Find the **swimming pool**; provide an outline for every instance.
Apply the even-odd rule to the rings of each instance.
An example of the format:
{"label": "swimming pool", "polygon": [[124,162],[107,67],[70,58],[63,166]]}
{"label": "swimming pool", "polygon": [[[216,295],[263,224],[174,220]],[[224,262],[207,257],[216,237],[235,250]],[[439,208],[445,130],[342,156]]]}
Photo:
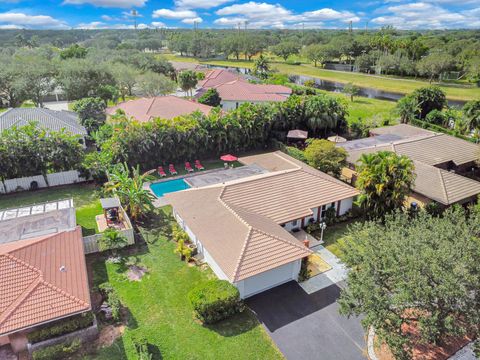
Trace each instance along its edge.
{"label": "swimming pool", "polygon": [[161,182],[151,184],[150,187],[153,192],[156,196],[160,198],[161,197],[165,194],[179,191],[188,189],[191,187],[183,180],[185,179],[174,179],[176,180],[172,180]]}

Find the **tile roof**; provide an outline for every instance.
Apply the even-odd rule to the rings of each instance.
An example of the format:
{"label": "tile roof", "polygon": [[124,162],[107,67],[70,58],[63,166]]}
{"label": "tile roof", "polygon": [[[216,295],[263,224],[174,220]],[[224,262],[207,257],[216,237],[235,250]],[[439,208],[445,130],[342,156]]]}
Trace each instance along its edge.
{"label": "tile roof", "polygon": [[247,83],[247,81],[238,73],[223,69],[214,69],[207,72],[204,79],[199,82],[198,85],[201,88],[207,89],[219,86],[219,85],[223,84],[237,80]]}
{"label": "tile roof", "polygon": [[392,134],[400,136],[404,138],[421,137],[430,136],[435,134],[435,132],[420,128],[407,124],[397,124],[397,125],[381,127],[370,130],[370,134],[374,136],[381,135]]}
{"label": "tile roof", "polygon": [[308,131],[298,130],[298,129],[296,130],[290,130],[287,134],[287,138],[303,139],[307,139],[308,137]]}
{"label": "tile roof", "polygon": [[19,127],[24,126],[33,121],[36,122],[39,127],[49,131],[59,131],[63,129],[73,134],[83,136],[87,135],[86,129],[79,123],[77,115],[73,112],[67,111],[57,111],[44,108],[12,108],[0,114],[0,132],[1,132],[14,126]]}
{"label": "tile roof", "polygon": [[141,122],[147,122],[153,118],[172,119],[179,116],[191,114],[196,111],[199,111],[206,115],[210,114],[212,107],[179,97],[173,96],[157,96],[159,97],[146,98],[142,98],[121,103],[113,107],[107,108],[107,114],[114,115],[117,109],[122,109],[128,116],[132,117]]}
{"label": "tile roof", "polygon": [[264,102],[278,102],[285,101],[292,92],[291,88],[279,85],[272,85],[254,84],[239,80],[234,80],[234,81],[222,84],[215,87],[221,99],[225,101],[241,101]]}
{"label": "tile roof", "polygon": [[[390,151],[407,156],[414,161],[416,170],[416,178],[414,186],[414,191],[429,198],[445,205],[449,205],[467,199],[480,193],[480,182],[475,181],[459,175],[436,167],[451,161],[458,166],[471,163],[477,161],[480,149],[479,145],[448,135],[429,132],[425,133],[422,128],[417,132],[415,127],[410,126],[394,127],[390,130],[380,127],[380,135],[370,138],[357,140],[337,145],[345,148],[348,152],[348,163],[355,164],[363,154],[375,153],[381,151]],[[402,134],[410,137],[393,140],[390,136],[396,137],[395,129],[399,129]]]}
{"label": "tile roof", "polygon": [[167,199],[229,279],[233,282],[239,281],[252,276],[304,257],[311,253],[308,249],[280,225],[312,214],[312,208],[340,200],[353,197],[358,194],[357,190],[280,152],[239,159],[244,163],[257,159],[276,168],[283,162],[282,170],[271,173],[257,175],[247,178],[207,187],[166,194]]}
{"label": "tile roof", "polygon": [[415,172],[417,177],[414,186],[414,191],[427,196],[431,199],[445,205],[453,204],[462,200],[473,197],[480,193],[480,182],[468,178],[445,170],[416,161],[414,161],[415,167]]}
{"label": "tile roof", "polygon": [[0,245],[0,287],[2,291],[0,295],[0,336],[60,318],[87,311],[91,309],[87,275],[81,230],[78,226],[75,230],[25,240],[21,240]]}

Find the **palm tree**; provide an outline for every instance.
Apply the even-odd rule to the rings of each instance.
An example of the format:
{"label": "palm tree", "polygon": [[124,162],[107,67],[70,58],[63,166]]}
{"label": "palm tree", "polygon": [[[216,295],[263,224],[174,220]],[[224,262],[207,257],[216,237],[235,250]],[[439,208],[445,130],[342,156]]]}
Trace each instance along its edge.
{"label": "palm tree", "polygon": [[141,174],[138,166],[130,171],[127,164],[125,163],[117,165],[110,173],[109,176],[110,181],[105,184],[105,188],[107,192],[117,195],[125,209],[133,221],[137,221],[144,217],[147,213],[151,212],[154,208],[153,202],[154,198],[153,194],[143,187],[145,182],[151,180],[151,175],[148,173]]}
{"label": "palm tree", "polygon": [[367,216],[371,218],[384,218],[385,215],[403,207],[405,199],[409,193],[415,178],[413,161],[405,156],[400,156],[392,152],[384,151],[368,154],[362,155],[356,167],[358,174],[358,178],[356,182],[356,186],[361,192],[357,200],[358,204],[366,209]]}
{"label": "palm tree", "polygon": [[467,121],[468,121],[469,127],[471,131],[474,131],[478,133],[478,132],[480,128],[480,100],[473,100],[466,103],[463,108],[463,112]]}

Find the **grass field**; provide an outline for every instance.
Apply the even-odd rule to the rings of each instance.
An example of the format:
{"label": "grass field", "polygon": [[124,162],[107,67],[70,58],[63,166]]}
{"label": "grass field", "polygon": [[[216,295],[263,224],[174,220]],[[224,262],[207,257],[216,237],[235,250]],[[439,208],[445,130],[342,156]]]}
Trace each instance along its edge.
{"label": "grass field", "polygon": [[[343,253],[339,246],[342,242],[348,231],[349,226],[355,221],[345,221],[347,222],[338,223],[327,227],[324,231],[323,239],[324,243],[323,246],[335,255],[341,259],[343,255]],[[320,240],[321,234],[321,230],[316,230],[312,235]]]}
{"label": "grass field", "polygon": [[150,346],[156,348],[162,359],[281,359],[282,357],[252,313],[247,310],[231,318],[214,325],[204,326],[194,320],[192,316],[192,310],[187,294],[194,286],[213,277],[213,273],[208,269],[201,270],[197,267],[189,267],[174,254],[175,243],[170,240],[170,233],[172,220],[170,207],[159,209],[157,215],[152,217],[149,225],[139,229],[149,245],[136,255],[141,264],[147,268],[149,272],[140,282],[126,280],[124,272],[118,264],[106,263],[100,259],[96,262],[94,268],[96,284],[108,280],[118,292],[122,302],[129,310],[131,317],[126,333],[110,347],[102,350],[90,359],[96,360],[111,359],[135,359],[129,341],[130,332],[140,333],[145,336]]}
{"label": "grass field", "polygon": [[[322,79],[346,83],[352,82],[357,86],[375,88],[381,90],[405,94],[409,93],[420,87],[429,86],[428,81],[378,76],[356,73],[334,71],[317,68],[310,64],[290,65],[283,62],[274,62],[271,66],[282,73],[310,76]],[[472,100],[480,98],[480,88],[471,86],[451,86],[442,84],[440,87],[444,90],[448,98],[454,100]],[[237,67],[252,68],[254,62],[243,60],[209,60],[205,61],[192,58],[170,55],[166,55],[167,59],[176,61],[197,62],[211,65]]]}
{"label": "grass field", "polygon": [[95,215],[102,214],[102,210],[95,186],[86,184],[77,184],[73,185],[16,193],[5,195],[0,195],[0,209],[11,208],[29,205],[39,203],[70,198],[74,198],[74,204],[76,211],[77,224],[81,226],[83,235],[86,236],[94,234],[98,232],[95,219]]}

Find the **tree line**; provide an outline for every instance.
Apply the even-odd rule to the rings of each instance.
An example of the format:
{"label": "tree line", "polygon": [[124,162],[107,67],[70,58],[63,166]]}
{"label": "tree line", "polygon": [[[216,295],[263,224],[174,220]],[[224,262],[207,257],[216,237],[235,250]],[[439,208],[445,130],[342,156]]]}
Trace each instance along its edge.
{"label": "tree line", "polygon": [[91,169],[94,175],[101,175],[103,170],[113,163],[126,163],[132,167],[139,165],[144,170],[155,169],[158,165],[181,162],[198,158],[210,158],[228,152],[239,153],[256,149],[264,149],[272,145],[275,140],[284,140],[287,130],[298,128],[310,130],[311,136],[342,132],[346,127],[346,106],[336,99],[327,95],[309,96],[305,97],[293,95],[283,103],[261,104],[243,103],[238,109],[225,113],[216,108],[207,116],[198,112],[171,120],[156,119],[143,123],[129,119],[120,111],[115,115],[93,135],[101,151],[87,155],[85,167]]}

